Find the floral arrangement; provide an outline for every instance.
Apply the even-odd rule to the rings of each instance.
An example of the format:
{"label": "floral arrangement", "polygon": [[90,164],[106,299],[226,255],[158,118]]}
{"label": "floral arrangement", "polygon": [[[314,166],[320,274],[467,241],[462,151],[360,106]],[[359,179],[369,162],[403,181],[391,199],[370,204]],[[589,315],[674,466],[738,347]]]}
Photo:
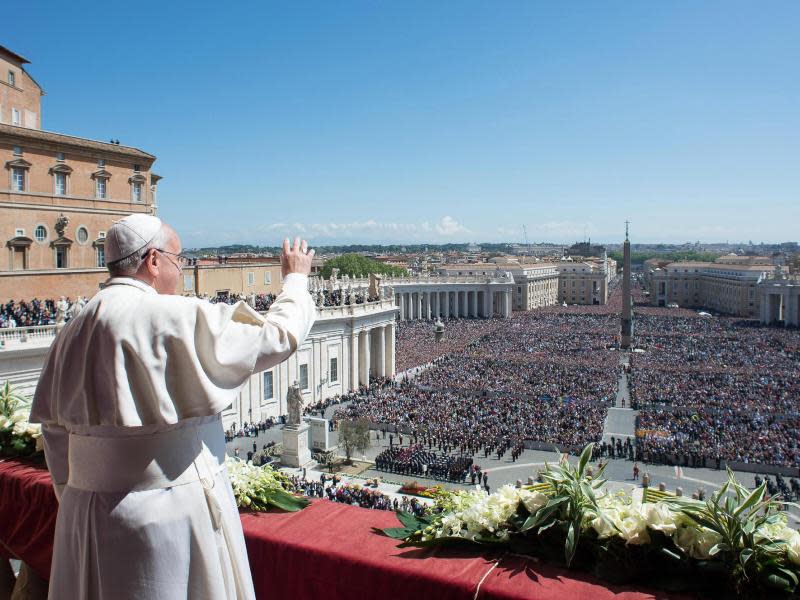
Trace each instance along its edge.
{"label": "floral arrangement", "polygon": [[421,485],[415,481],[404,485],[397,492],[403,494],[422,496],[420,497],[434,498],[442,490],[444,490],[443,486],[437,485],[430,487]]}
{"label": "floral arrangement", "polygon": [[31,456],[43,451],[43,441],[40,424],[29,423],[30,400],[15,391],[7,380],[0,390],[0,456],[11,456],[20,457]]}
{"label": "floral arrangement", "polygon": [[673,591],[696,592],[708,597],[789,598],[800,592],[800,532],[788,526],[787,504],[767,497],[765,483],[751,491],[737,482],[730,471],[728,481],[705,502],[645,493],[641,498],[623,491],[613,494],[605,488],[601,470],[593,477],[586,472],[593,445],[584,448],[576,468],[563,459],[559,465],[547,465],[541,475],[542,483],[518,488],[508,485],[489,495],[481,489],[437,493],[433,511],[422,517],[398,511],[397,516],[403,526],[384,530],[385,534],[402,541],[401,547],[459,543],[500,546],[514,552],[547,559],[571,568],[586,570],[613,583],[642,583]]}
{"label": "floral arrangement", "polygon": [[269,466],[258,467],[239,459],[228,456],[225,461],[237,506],[254,511],[266,511],[274,507],[289,512],[297,512],[309,504],[308,500],[292,493],[294,488],[289,478],[285,475]]}

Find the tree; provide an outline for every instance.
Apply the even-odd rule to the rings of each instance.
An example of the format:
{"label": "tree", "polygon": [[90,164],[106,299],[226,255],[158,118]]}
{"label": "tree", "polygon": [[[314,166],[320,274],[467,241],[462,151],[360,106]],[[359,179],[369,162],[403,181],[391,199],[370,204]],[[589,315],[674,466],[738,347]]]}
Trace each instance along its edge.
{"label": "tree", "polygon": [[327,260],[320,271],[323,278],[329,278],[333,268],[339,268],[340,275],[359,276],[357,275],[365,276],[372,273],[394,276],[401,276],[407,274],[405,269],[395,266],[383,263],[358,254],[344,254],[335,258]]}
{"label": "tree", "polygon": [[369,422],[365,419],[360,419],[353,421],[342,421],[339,426],[339,443],[344,446],[347,464],[352,464],[351,456],[354,451],[359,451],[364,452],[370,447],[370,435]]}

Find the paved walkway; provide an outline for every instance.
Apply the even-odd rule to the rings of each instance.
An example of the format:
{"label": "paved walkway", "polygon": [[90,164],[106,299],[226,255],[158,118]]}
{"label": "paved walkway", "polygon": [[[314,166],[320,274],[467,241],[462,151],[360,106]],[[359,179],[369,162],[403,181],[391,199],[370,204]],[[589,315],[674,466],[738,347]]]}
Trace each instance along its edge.
{"label": "paved walkway", "polygon": [[[609,409],[604,428],[603,437],[603,441],[610,442],[612,437],[617,439],[624,438],[635,438],[636,417],[638,413],[630,408],[631,404],[629,384],[627,376],[623,367],[620,374],[618,384],[618,388],[614,407]],[[620,365],[625,368],[629,363],[629,356],[626,352],[621,355]]]}

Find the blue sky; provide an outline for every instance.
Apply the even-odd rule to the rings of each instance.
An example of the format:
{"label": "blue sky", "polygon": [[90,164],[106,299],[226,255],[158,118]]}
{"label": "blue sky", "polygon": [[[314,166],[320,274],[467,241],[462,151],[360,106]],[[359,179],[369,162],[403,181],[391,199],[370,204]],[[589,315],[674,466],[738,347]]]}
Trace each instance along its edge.
{"label": "blue sky", "polygon": [[31,1],[19,6],[18,27],[6,28],[0,42],[32,60],[30,71],[46,90],[42,118],[46,129],[105,140],[113,137],[158,155],[160,214],[182,233],[187,246],[238,242],[276,244],[286,233],[301,232],[315,243],[380,242],[521,241],[524,223],[531,241],[619,240],[630,217],[633,241],[797,241],[800,218],[800,10],[799,2],[631,2],[278,2],[108,3],[73,2],[55,16],[52,3]]}

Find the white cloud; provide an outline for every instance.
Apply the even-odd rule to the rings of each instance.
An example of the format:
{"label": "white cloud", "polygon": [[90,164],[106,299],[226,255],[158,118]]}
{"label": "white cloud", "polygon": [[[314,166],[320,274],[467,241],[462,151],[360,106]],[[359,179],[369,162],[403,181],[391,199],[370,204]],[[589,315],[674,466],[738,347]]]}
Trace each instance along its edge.
{"label": "white cloud", "polygon": [[450,216],[444,216],[437,222],[424,221],[418,222],[382,222],[372,218],[348,222],[331,222],[293,223],[279,222],[246,228],[231,229],[217,232],[213,239],[207,238],[204,231],[199,235],[191,235],[191,244],[204,246],[225,243],[278,244],[285,237],[303,236],[313,243],[433,243],[449,241],[465,241],[463,234],[474,233]]}
{"label": "white cloud", "polygon": [[468,229],[457,222],[456,220],[449,216],[444,216],[435,227],[436,231],[441,235],[450,236],[460,233],[471,233]]}

